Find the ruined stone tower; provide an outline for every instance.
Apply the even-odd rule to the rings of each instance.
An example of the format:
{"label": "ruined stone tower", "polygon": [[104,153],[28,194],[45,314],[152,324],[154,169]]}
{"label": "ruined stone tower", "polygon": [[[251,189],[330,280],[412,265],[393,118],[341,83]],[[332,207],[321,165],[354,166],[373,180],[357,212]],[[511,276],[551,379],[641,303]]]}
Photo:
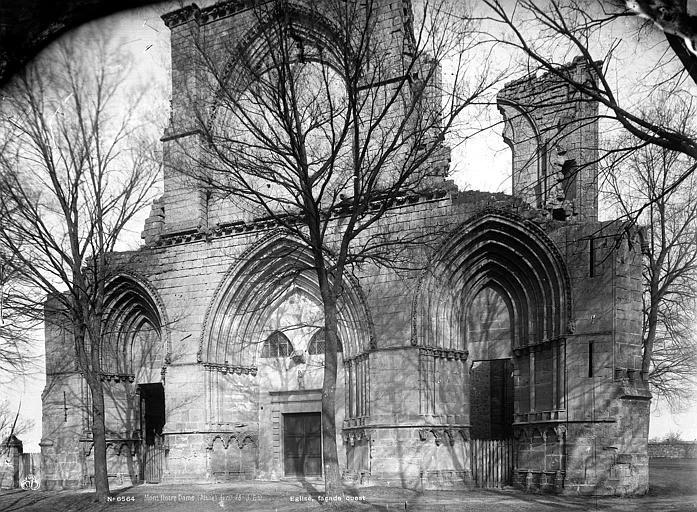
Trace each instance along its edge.
{"label": "ruined stone tower", "polygon": [[[407,195],[386,217],[394,229],[407,233],[433,230],[439,240],[433,249],[414,255],[415,271],[399,272],[375,265],[363,265],[347,283],[341,309],[337,417],[340,464],[346,482],[440,489],[513,484],[529,490],[598,494],[644,493],[648,486],[648,394],[641,368],[641,256],[638,243],[615,223],[597,221],[596,104],[575,94],[554,74],[525,78],[504,87],[498,97],[513,155],[513,195],[455,191],[439,169],[429,188]],[[202,142],[189,117],[210,111],[211,99],[201,92],[194,43],[221,49],[221,69],[234,71],[225,56],[241,45],[262,48],[260,20],[251,14],[252,2],[226,1],[204,9],[191,5],[163,17],[172,32],[172,116],[165,138],[164,196],[154,204],[143,234],[145,245],[138,251],[113,255],[123,272],[110,284],[107,309],[116,352],[104,363],[110,474],[138,481],[230,480],[322,476],[322,453],[319,433],[324,335],[316,326],[322,310],[317,279],[305,273],[291,284],[273,277],[312,265],[311,256],[301,243],[268,219],[251,218],[238,210],[216,206],[196,182],[176,174],[172,162],[194,155]],[[43,473],[47,486],[89,485],[91,473],[88,395],[70,352],[69,331],[49,307],[46,319],[47,387],[44,394]],[[409,1],[379,1],[378,32],[382,35],[386,61],[397,59],[410,35]],[[287,0],[282,11],[268,11],[303,27],[304,52],[332,38],[332,13],[308,9],[308,1]],[[593,78],[578,61],[559,71]],[[269,282],[278,288],[278,299],[266,300]],[[128,364],[116,364],[124,353]]]}
{"label": "ruined stone tower", "polygon": [[537,78],[526,78],[509,84],[498,94],[498,105],[505,121],[504,138],[511,148],[513,155],[513,195],[521,198],[536,208],[547,210],[556,218],[563,219],[571,217],[578,221],[596,221],[598,217],[598,185],[597,181],[598,141],[598,103],[584,97],[562,77],[567,74],[574,83],[589,83],[595,80],[593,73],[583,59],[578,58],[571,65]]}

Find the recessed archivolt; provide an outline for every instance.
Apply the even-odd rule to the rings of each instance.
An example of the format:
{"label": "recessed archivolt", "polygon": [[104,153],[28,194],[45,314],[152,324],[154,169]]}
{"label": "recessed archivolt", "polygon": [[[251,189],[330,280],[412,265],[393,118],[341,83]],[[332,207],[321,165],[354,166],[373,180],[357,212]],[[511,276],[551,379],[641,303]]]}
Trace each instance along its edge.
{"label": "recessed archivolt", "polygon": [[494,287],[503,298],[512,314],[511,322],[514,347],[555,338],[566,334],[570,312],[569,279],[561,256],[553,243],[540,228],[510,213],[492,209],[488,209],[454,229],[435,253],[434,263],[422,273],[413,304],[412,344],[416,345],[433,346],[449,349],[466,350],[466,314],[475,297],[485,286]]}
{"label": "recessed archivolt", "polygon": [[[270,316],[289,296],[299,293],[321,306],[322,301],[311,254],[299,243],[293,239],[276,235],[266,238],[238,258],[238,263],[232,266],[219,285],[207,313],[199,353],[199,362],[232,367],[252,368],[256,367],[262,344],[270,332],[267,327]],[[355,356],[371,348],[372,324],[358,285],[349,277],[345,277],[344,295],[339,299],[339,335],[345,351],[345,357]]]}
{"label": "recessed archivolt", "polygon": [[102,357],[102,368],[107,372],[122,374],[133,374],[137,369],[134,364],[139,365],[139,361],[133,362],[133,345],[137,335],[150,336],[155,339],[149,340],[145,348],[149,353],[140,355],[149,358],[151,363],[156,361],[160,367],[164,365],[171,348],[170,334],[165,309],[161,299],[154,288],[143,278],[134,274],[121,273],[105,283],[106,292],[103,321],[104,331]]}

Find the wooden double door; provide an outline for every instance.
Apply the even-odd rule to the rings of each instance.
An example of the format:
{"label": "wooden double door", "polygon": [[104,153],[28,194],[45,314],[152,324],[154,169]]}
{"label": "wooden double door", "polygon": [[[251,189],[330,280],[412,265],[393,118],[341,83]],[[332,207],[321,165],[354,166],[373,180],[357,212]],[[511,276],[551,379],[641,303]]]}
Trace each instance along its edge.
{"label": "wooden double door", "polygon": [[322,450],[321,427],[321,413],[294,413],[283,415],[284,465],[284,476],[307,477],[322,477]]}

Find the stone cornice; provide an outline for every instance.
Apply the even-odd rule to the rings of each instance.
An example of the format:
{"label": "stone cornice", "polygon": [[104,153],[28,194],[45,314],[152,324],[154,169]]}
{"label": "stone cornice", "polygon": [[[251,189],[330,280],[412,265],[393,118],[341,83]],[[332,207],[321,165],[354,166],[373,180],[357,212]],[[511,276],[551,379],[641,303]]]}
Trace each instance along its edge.
{"label": "stone cornice", "polygon": [[518,346],[513,348],[513,351],[517,358],[524,353],[536,352],[544,349],[554,344],[562,343],[566,341],[566,335],[552,338],[548,338],[540,341],[534,342],[530,342],[524,345]]}
{"label": "stone cornice", "polygon": [[453,426],[433,427],[429,426],[424,428],[419,429],[419,437],[421,441],[428,441],[433,435],[433,439],[436,445],[439,446],[445,441],[448,445],[453,446],[459,436],[465,442],[470,441],[470,434],[469,427],[461,426]]}
{"label": "stone cornice", "polygon": [[567,411],[564,409],[553,409],[555,410],[536,411],[521,413],[514,413],[514,425],[521,425],[543,423],[567,422]]}
{"label": "stone cornice", "polygon": [[242,11],[249,9],[253,6],[253,2],[242,0],[229,0],[201,9],[195,3],[177,10],[164,14],[162,18],[168,28],[173,28],[191,21],[195,21],[199,25],[210,23],[236,14]]}
{"label": "stone cornice", "polygon": [[[363,352],[351,358],[345,358],[344,361],[344,365],[347,367],[351,367],[355,362],[356,364],[369,359],[369,356],[371,352]],[[376,352],[380,350],[374,350]]]}
{"label": "stone cornice", "polygon": [[199,18],[201,11],[197,5],[192,3],[192,4],[171,12],[162,15],[161,17],[167,27],[171,29],[185,23]]}
{"label": "stone cornice", "polygon": [[423,346],[419,347],[420,351],[423,355],[430,356],[442,359],[465,361],[467,360],[469,355],[469,351],[465,350],[448,349],[437,347]]}
{"label": "stone cornice", "polygon": [[243,374],[255,376],[257,375],[258,369],[257,367],[248,367],[206,362],[201,363],[207,371],[216,371],[220,372],[224,374]]}
{"label": "stone cornice", "polygon": [[100,380],[103,382],[126,382],[133,383],[135,380],[135,374],[130,374],[108,373],[104,372],[100,374]]}
{"label": "stone cornice", "polygon": [[[301,224],[301,215],[287,215],[276,218],[270,217],[259,218],[249,221],[239,221],[224,223],[208,228],[190,229],[183,231],[167,233],[162,234],[159,240],[151,246],[157,248],[202,241],[210,241],[217,238],[270,230],[284,227],[284,224]],[[432,190],[409,194],[389,199],[392,203],[391,208],[397,208],[414,204],[440,200],[448,196],[449,190],[443,189],[434,189]],[[351,213],[350,206],[336,205],[335,220]],[[382,206],[385,201],[377,200],[371,203],[371,209],[376,210]]]}

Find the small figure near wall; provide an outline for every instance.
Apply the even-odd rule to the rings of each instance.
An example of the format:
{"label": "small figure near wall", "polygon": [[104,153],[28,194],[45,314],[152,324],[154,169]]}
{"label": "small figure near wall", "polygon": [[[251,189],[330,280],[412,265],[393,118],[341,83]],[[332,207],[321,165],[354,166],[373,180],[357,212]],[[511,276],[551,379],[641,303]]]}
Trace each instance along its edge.
{"label": "small figure near wall", "polygon": [[299,369],[297,373],[298,384],[298,388],[302,390],[303,389],[305,389],[304,376],[305,373],[304,370]]}

